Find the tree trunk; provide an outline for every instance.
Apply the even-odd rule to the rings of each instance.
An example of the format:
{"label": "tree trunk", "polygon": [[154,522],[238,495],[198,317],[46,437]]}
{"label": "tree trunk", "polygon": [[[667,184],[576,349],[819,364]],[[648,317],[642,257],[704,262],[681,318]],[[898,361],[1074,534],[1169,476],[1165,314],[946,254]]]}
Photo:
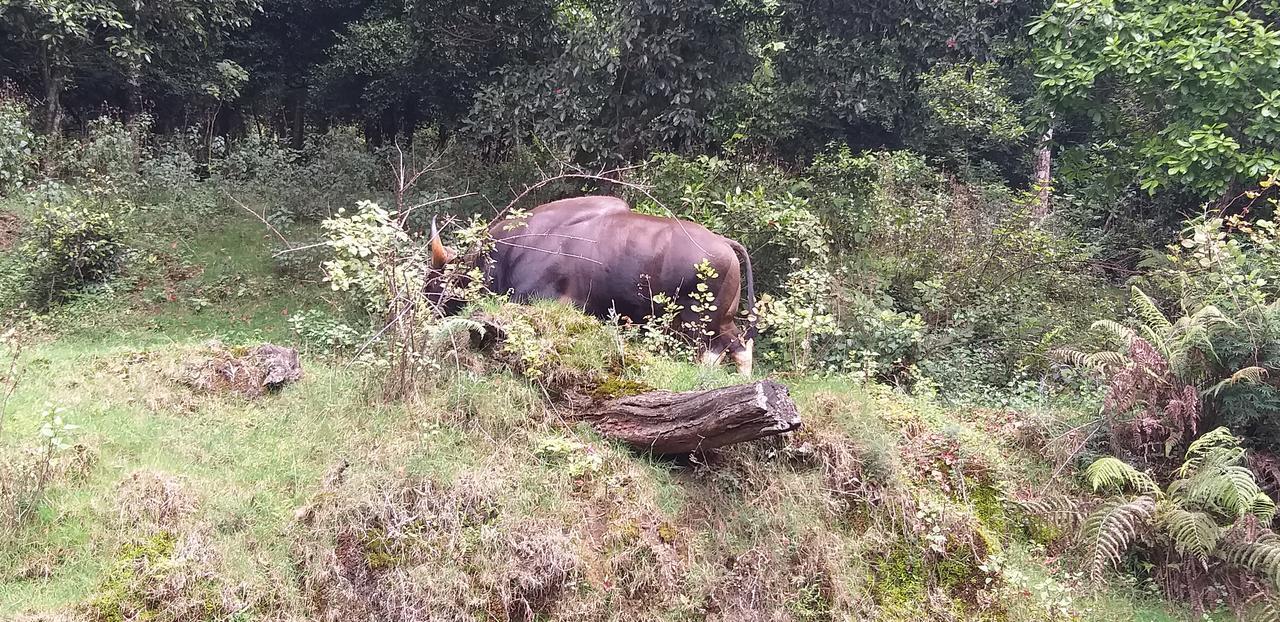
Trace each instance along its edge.
{"label": "tree trunk", "polygon": [[304,86],[303,88],[295,89],[292,99],[292,103],[290,131],[291,148],[296,151],[302,151],[305,147],[305,117],[307,98],[307,91]]}
{"label": "tree trunk", "polygon": [[1036,220],[1042,220],[1051,214],[1052,154],[1051,144],[1053,136],[1053,129],[1049,128],[1043,135],[1036,153],[1035,186],[1037,193],[1037,200],[1033,207],[1032,214]]}
{"label": "tree trunk", "polygon": [[63,78],[54,66],[47,49],[42,51],[41,73],[45,88],[45,113],[46,151],[42,167],[45,174],[51,176],[56,166],[56,156],[60,141],[63,112],[60,98]]}
{"label": "tree trunk", "polygon": [[785,386],[771,380],[707,391],[677,393],[657,391],[606,402],[584,417],[599,432],[607,437],[625,442],[640,450],[662,455],[684,454],[762,438],[795,430],[801,425],[798,409]]}

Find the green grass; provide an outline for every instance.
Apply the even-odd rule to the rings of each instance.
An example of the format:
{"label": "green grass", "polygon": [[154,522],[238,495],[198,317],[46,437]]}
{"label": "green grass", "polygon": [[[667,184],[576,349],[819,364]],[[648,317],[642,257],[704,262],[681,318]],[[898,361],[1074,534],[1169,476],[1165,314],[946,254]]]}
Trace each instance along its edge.
{"label": "green grass", "polygon": [[[286,607],[304,607],[297,585],[298,546],[325,546],[294,518],[299,509],[314,503],[356,509],[391,482],[427,480],[462,489],[470,477],[499,492],[497,522],[474,533],[481,549],[462,541],[457,566],[439,570],[484,582],[486,564],[506,562],[470,556],[508,535],[505,527],[550,526],[571,535],[581,567],[564,619],[690,619],[710,603],[724,611],[753,615],[734,585],[759,587],[766,605],[804,620],[892,599],[898,619],[928,619],[923,603],[892,598],[924,584],[878,586],[872,563],[896,537],[890,523],[837,509],[822,467],[804,463],[764,444],[725,451],[711,465],[691,466],[635,454],[595,434],[546,404],[540,387],[508,372],[457,376],[414,401],[380,404],[367,373],[340,357],[304,357],[305,379],[263,400],[195,395],[175,380],[185,360],[202,355],[202,342],[215,338],[228,344],[291,343],[288,313],[311,307],[333,308],[322,285],[294,283],[273,274],[269,234],[246,216],[186,237],[157,266],[201,267],[189,279],[88,296],[51,316],[46,334],[23,354],[27,375],[13,398],[0,449],[35,442],[44,403],[64,406],[70,422],[82,427],[74,438],[97,451],[97,463],[84,483],[56,483],[35,519],[12,546],[0,550],[0,617],[73,609],[109,585],[123,548],[146,538],[117,517],[119,484],[139,469],[158,471],[185,481],[197,507],[191,525],[208,531],[228,582],[279,594]],[[884,460],[885,476],[910,499],[927,499],[976,516],[977,511],[932,488],[899,453],[904,428],[918,424],[958,439],[965,456],[1006,462],[981,413],[954,411],[880,387],[827,378],[787,378],[809,426],[796,437],[825,451],[846,450]],[[706,389],[740,381],[726,369],[713,370],[658,358],[627,372],[627,379],[669,390]],[[1077,602],[1093,612],[1087,619],[1182,620],[1188,617],[1121,592]],[[561,462],[538,456],[538,444],[552,437],[580,443],[599,464],[578,478]],[[582,366],[612,344],[573,343],[564,358]],[[534,324],[579,326],[552,305],[534,309]],[[1051,578],[1036,555],[1024,552],[1011,562],[1042,579]],[[24,579],[2,569],[28,567],[48,559],[49,576]],[[326,489],[325,476],[341,463],[349,463],[346,488]],[[624,585],[643,590],[653,609],[625,596]],[[1034,466],[997,477],[1044,477]]]}

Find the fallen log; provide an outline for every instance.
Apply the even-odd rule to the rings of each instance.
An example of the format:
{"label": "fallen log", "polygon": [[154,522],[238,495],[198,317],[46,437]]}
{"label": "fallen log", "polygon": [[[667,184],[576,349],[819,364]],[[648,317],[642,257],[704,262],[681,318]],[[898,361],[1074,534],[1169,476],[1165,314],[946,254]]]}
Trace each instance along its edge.
{"label": "fallen log", "polygon": [[608,401],[588,411],[583,417],[602,435],[627,443],[638,449],[661,455],[684,454],[762,438],[795,430],[801,425],[798,409],[785,386],[772,380],[762,381],[712,390],[680,393],[656,391]]}

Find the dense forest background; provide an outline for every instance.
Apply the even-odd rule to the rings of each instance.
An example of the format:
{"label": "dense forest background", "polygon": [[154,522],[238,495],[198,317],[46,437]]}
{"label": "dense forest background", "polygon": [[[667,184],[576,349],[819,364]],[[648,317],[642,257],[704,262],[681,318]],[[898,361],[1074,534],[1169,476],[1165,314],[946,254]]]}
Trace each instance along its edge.
{"label": "dense forest background", "polygon": [[[805,0],[0,0],[0,345],[0,531],[2,588],[13,590],[16,612],[68,604],[91,619],[434,619],[422,612],[466,609],[479,619],[628,615],[646,619],[1134,619],[1152,597],[1163,614],[1276,616],[1280,539],[1271,531],[1280,484],[1280,198],[1280,3],[1275,0],[966,0],[851,2]],[[515,307],[473,286],[462,318],[440,318],[421,295],[433,269],[426,241],[434,221],[452,250],[482,252],[490,220],[550,199],[589,193],[622,195],[639,211],[694,220],[750,249],[759,288],[759,371],[795,385],[810,432],[688,466],[643,460],[563,422],[560,383],[587,375],[611,388],[709,388],[734,381],[687,365],[693,346],[665,330],[678,310],[661,301],[642,327],[602,325],[555,306]],[[181,402],[149,384],[142,405],[95,369],[145,378],[197,350],[196,338],[216,338],[215,359],[270,337],[292,341],[324,378],[265,407],[230,401]],[[260,420],[272,457],[188,448],[181,461],[153,465],[150,455],[202,436],[236,438]],[[458,349],[456,334],[498,324],[508,340],[497,363]],[[170,562],[212,551],[232,561],[227,574],[188,580]],[[178,495],[184,477],[229,493],[221,502]],[[78,403],[95,436],[78,442],[71,415],[45,401]],[[99,450],[118,464],[148,467],[126,478],[80,459]],[[412,579],[448,566],[455,582],[432,593]],[[29,369],[64,373],[50,390],[23,380]],[[485,468],[525,478],[490,490]],[[533,489],[569,508],[548,518]],[[391,429],[404,444],[363,455]],[[342,488],[340,458],[367,488]],[[301,428],[289,408],[314,414],[323,429]],[[435,506],[456,540],[420,517]],[[296,511],[314,524],[277,530]],[[244,492],[258,476],[271,493]],[[93,589],[89,605],[66,595]]]}

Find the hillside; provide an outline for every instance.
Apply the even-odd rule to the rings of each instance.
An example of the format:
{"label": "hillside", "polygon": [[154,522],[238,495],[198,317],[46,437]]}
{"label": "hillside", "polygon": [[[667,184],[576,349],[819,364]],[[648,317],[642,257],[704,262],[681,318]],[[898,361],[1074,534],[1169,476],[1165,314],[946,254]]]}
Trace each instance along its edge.
{"label": "hillside", "polygon": [[1034,622],[1280,620],[1280,0],[875,0],[0,0],[0,620],[35,622],[853,621]]}
{"label": "hillside", "polygon": [[[1070,412],[1035,409],[949,408],[878,385],[799,374],[782,374],[802,409],[805,427],[791,436],[721,450],[691,462],[648,458],[601,439],[546,397],[542,387],[494,360],[475,360],[438,376],[416,400],[381,402],[368,371],[346,357],[308,351],[288,321],[303,309],[326,307],[327,288],[273,273],[271,235],[248,216],[231,216],[226,226],[201,228],[157,256],[142,278],[87,295],[22,330],[21,377],[6,410],[4,445],[46,448],[37,431],[54,416],[76,429],[56,432],[67,448],[50,448],[48,456],[5,453],[6,495],[26,494],[23,469],[41,469],[45,489],[0,562],[0,618],[93,620],[450,619],[761,619],[1168,620],[1191,619],[1132,590],[1091,592],[1071,557],[1063,557],[1052,526],[1019,509],[1018,499],[1046,499],[1048,489],[1071,493],[1055,462],[1062,453],[1051,441],[1073,421]],[[201,392],[187,385],[202,361],[265,341],[302,347],[303,381],[259,398]],[[552,352],[586,345],[578,357],[610,357],[619,345],[610,330],[557,306],[501,307],[501,313],[538,317],[542,326],[575,326],[579,334],[544,333]],[[733,383],[728,371],[708,371],[677,361],[639,355],[624,377],[651,387],[683,390]]]}

